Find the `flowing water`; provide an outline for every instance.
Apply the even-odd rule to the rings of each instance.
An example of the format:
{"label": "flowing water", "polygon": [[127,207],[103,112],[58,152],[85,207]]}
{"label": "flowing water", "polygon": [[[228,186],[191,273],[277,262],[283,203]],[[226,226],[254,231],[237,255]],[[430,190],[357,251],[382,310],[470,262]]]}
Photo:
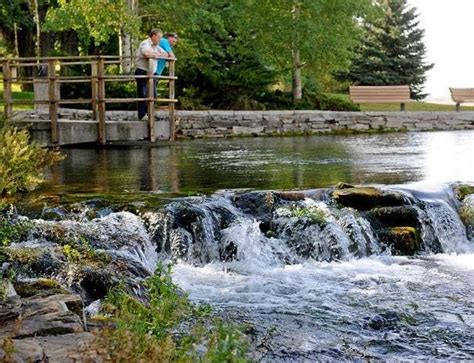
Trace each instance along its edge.
{"label": "flowing water", "polygon": [[[272,362],[363,360],[474,360],[474,244],[459,218],[458,205],[448,181],[474,181],[474,132],[438,132],[358,136],[221,140],[182,142],[160,147],[99,150],[67,149],[68,158],[50,175],[46,189],[61,193],[115,192],[122,193],[145,191],[154,193],[205,194],[209,196],[170,199],[164,208],[149,211],[138,217],[128,212],[108,212],[78,227],[119,243],[114,249],[138,261],[149,271],[157,259],[174,261],[173,278],[187,292],[193,301],[209,303],[221,314],[234,321],[249,324],[252,338],[252,349],[257,360]],[[419,252],[413,257],[394,255],[381,239],[368,214],[333,204],[328,188],[340,181],[365,184],[386,184],[381,190],[403,194],[403,207],[414,213],[421,241]],[[281,197],[278,193],[240,193],[228,190],[237,188],[264,190],[305,189],[304,198]],[[138,249],[129,245],[137,240]],[[156,246],[157,255],[149,246]]]}

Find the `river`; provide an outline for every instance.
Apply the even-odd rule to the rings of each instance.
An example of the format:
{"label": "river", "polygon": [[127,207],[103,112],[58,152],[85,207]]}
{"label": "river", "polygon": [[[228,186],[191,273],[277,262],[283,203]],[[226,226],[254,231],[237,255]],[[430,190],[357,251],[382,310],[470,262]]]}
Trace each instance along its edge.
{"label": "river", "polygon": [[[177,259],[172,278],[187,292],[193,301],[210,303],[216,311],[237,322],[250,324],[254,332],[253,350],[255,359],[267,362],[335,361],[348,360],[474,360],[474,242],[469,239],[450,199],[449,183],[455,181],[474,182],[474,131],[460,131],[342,136],[279,138],[253,138],[185,141],[153,147],[133,146],[104,149],[73,148],[64,150],[68,157],[48,174],[48,182],[42,189],[61,194],[115,194],[152,193],[179,202],[183,196],[205,195],[200,198],[185,198],[186,205],[201,216],[202,246],[207,252],[207,259]],[[299,238],[306,238],[305,231],[285,227],[277,237],[263,233],[256,218],[229,205],[229,197],[236,189],[267,190],[306,190],[331,187],[340,181],[357,184],[376,184],[388,189],[410,194],[425,215],[423,223],[432,226],[434,237],[443,245],[441,254],[427,248],[413,257],[392,255],[375,241],[370,253],[363,255],[347,252],[330,259],[303,258],[288,247],[288,231],[301,233]],[[231,240],[237,249],[237,258],[226,262],[212,257],[217,252],[211,231],[217,228],[222,240]],[[334,238],[341,251],[348,237],[340,234],[343,216],[331,211]],[[217,227],[217,209],[220,214],[224,208],[233,220],[223,227]],[[318,203],[317,208],[329,208],[329,203],[305,199],[304,203]],[[319,229],[312,232],[312,237],[326,235]],[[358,218],[358,213],[350,214],[351,219]],[[362,220],[357,227],[366,228]]]}

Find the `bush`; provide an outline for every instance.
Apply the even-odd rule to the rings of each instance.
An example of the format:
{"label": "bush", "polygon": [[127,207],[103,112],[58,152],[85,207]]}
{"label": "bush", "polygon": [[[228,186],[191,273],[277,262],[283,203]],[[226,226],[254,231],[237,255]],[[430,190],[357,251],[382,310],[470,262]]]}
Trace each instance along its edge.
{"label": "bush", "polygon": [[30,142],[28,131],[10,127],[2,127],[0,130],[0,195],[11,195],[20,192],[29,191],[35,189],[43,180],[43,176],[42,172],[43,168],[63,159],[63,156],[58,152],[45,149],[34,142]]}
{"label": "bush", "polygon": [[263,94],[259,100],[259,101],[265,105],[266,109],[270,109],[283,110],[287,109],[306,110],[320,110],[343,111],[359,111],[360,109],[357,105],[343,99],[326,95],[322,93],[305,91],[301,100],[296,103],[293,103],[292,92],[283,92],[278,90],[273,92]]}
{"label": "bush", "polygon": [[158,265],[157,272],[145,282],[148,295],[148,304],[144,304],[133,297],[122,287],[116,287],[111,290],[103,306],[103,312],[109,315],[114,328],[98,332],[97,351],[103,352],[113,361],[171,361],[186,362],[190,361],[219,362],[247,362],[247,343],[242,332],[237,328],[218,319],[210,319],[210,308],[206,305],[199,307],[192,304],[182,290],[171,281],[170,267],[166,268]]}

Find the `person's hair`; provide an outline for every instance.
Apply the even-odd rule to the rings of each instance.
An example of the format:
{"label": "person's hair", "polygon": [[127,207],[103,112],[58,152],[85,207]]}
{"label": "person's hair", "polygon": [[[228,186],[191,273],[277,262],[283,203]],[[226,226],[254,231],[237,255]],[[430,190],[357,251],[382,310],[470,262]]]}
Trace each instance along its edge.
{"label": "person's hair", "polygon": [[161,29],[157,28],[154,28],[150,31],[149,36],[151,37],[156,34],[163,34],[163,31]]}
{"label": "person's hair", "polygon": [[178,38],[178,34],[175,32],[166,32],[165,35],[166,38],[171,37]]}

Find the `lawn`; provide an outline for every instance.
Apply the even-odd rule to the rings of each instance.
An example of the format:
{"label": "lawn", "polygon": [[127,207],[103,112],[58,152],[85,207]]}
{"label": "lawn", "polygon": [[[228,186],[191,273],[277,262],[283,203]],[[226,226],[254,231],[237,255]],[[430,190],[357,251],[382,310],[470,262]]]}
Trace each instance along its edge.
{"label": "lawn", "polygon": [[[455,111],[455,105],[430,103],[419,101],[413,101],[406,104],[405,111]],[[360,104],[361,111],[399,111],[401,106],[397,103],[383,103],[379,104]],[[13,100],[32,100],[34,96],[32,92],[22,92],[19,85],[15,84],[13,87]],[[33,109],[33,105],[30,104],[26,105],[14,105],[14,110],[24,110]],[[344,99],[349,101],[349,94],[334,94],[332,93],[328,96]],[[0,107],[3,107],[3,82],[0,82]],[[474,111],[474,106],[461,106],[461,110],[468,111]]]}
{"label": "lawn", "polygon": [[[34,96],[33,92],[22,92],[19,84],[14,84],[12,87],[12,94],[13,100],[33,100]],[[26,110],[33,109],[33,105],[31,104],[26,104],[28,105],[16,104],[18,105],[14,105],[13,109],[16,110]],[[0,108],[3,109],[4,102],[3,101],[3,82],[0,81]]]}
{"label": "lawn", "polygon": [[[431,103],[420,101],[411,101],[405,105],[405,111],[455,111],[455,107],[454,102],[452,105],[448,104],[439,104]],[[400,103],[377,103],[375,104],[361,104],[360,107],[361,111],[400,111]],[[349,101],[349,94],[328,94],[329,96],[343,99]],[[461,106],[461,110],[468,111],[474,111],[474,106]]]}

